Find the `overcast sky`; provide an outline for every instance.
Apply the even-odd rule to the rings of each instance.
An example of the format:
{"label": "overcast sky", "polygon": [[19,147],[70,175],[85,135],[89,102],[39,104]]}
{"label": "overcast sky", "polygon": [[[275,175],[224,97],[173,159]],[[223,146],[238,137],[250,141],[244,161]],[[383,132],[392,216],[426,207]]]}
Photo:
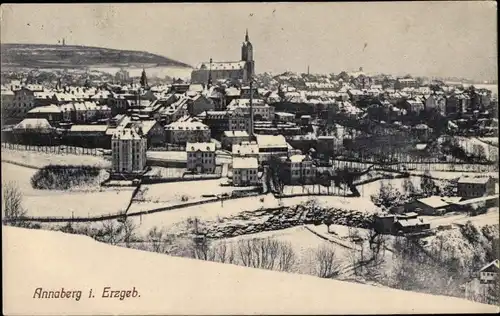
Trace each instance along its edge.
{"label": "overcast sky", "polygon": [[367,72],[437,76],[458,76],[481,80],[497,79],[496,2],[484,2],[328,3],[254,3],[134,4],[89,4],[2,5],[1,43],[56,43],[64,36],[67,44],[98,46],[123,49],[142,50],[159,54],[194,65],[211,57],[216,61],[240,60],[240,47],[247,27],[253,44],[257,72],[282,72],[286,70],[306,72],[308,64],[313,73],[337,73],[342,70],[352,71],[361,67]]}

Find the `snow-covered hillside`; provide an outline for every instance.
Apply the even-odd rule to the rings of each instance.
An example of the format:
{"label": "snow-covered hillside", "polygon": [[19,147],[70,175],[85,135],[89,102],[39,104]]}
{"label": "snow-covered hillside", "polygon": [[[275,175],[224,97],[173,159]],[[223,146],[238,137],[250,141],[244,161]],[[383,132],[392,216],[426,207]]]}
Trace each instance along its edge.
{"label": "snow-covered hillside", "polygon": [[[498,307],[480,304],[456,298],[429,295],[375,287],[308,276],[282,273],[187,259],[111,246],[97,242],[88,237],[49,231],[4,227],[2,234],[3,246],[4,289],[3,300],[5,314],[143,314],[297,314],[347,314],[406,313],[463,313],[498,312]],[[34,290],[39,287],[48,290],[83,290],[81,300],[69,299],[33,299]],[[141,297],[131,298],[102,298],[103,287],[109,287],[113,290],[131,290],[134,286]],[[89,298],[89,291],[92,287],[95,298]]]}

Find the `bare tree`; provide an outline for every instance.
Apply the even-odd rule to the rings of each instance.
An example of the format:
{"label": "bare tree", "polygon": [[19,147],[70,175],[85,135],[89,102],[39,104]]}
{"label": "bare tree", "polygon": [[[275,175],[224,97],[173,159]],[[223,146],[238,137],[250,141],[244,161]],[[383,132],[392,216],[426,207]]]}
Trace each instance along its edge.
{"label": "bare tree", "polygon": [[114,245],[120,242],[121,240],[121,236],[120,236],[123,229],[123,226],[117,224],[117,221],[113,220],[102,221],[102,225],[99,231],[96,236],[96,239]]}
{"label": "bare tree", "polygon": [[10,182],[2,183],[3,198],[2,199],[2,205],[4,216],[4,222],[9,224],[13,226],[22,226],[21,222],[17,221],[26,215],[26,211],[22,205],[22,194],[19,188],[15,182],[11,181]]}
{"label": "bare tree", "polygon": [[318,248],[315,252],[316,273],[319,277],[324,278],[332,278],[338,275],[339,271],[339,268],[334,248],[331,246],[323,245]]}
{"label": "bare tree", "polygon": [[122,223],[123,227],[123,232],[124,234],[123,239],[124,243],[125,241],[126,247],[130,247],[130,242],[136,239],[136,235],[135,231],[137,227],[131,219],[127,217]]}
{"label": "bare tree", "polygon": [[280,249],[278,261],[278,270],[288,272],[292,271],[294,266],[296,262],[296,256],[294,251],[290,243],[281,243],[280,245]]}
{"label": "bare tree", "polygon": [[244,266],[264,269],[286,271],[291,271],[295,263],[295,254],[290,244],[281,242],[270,238],[264,239],[252,239],[240,240],[237,245],[238,262]]}
{"label": "bare tree", "polygon": [[147,240],[151,247],[152,251],[159,253],[165,253],[166,251],[165,232],[163,229],[159,229],[157,228],[159,227],[155,226],[148,232],[147,239]]}

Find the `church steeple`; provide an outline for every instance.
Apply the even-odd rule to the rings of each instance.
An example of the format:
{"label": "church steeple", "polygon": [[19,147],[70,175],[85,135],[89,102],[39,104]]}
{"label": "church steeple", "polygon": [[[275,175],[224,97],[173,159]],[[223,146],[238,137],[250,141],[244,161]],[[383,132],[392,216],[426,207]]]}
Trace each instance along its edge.
{"label": "church steeple", "polygon": [[248,29],[246,29],[245,41],[248,42],[249,42],[249,40]]}

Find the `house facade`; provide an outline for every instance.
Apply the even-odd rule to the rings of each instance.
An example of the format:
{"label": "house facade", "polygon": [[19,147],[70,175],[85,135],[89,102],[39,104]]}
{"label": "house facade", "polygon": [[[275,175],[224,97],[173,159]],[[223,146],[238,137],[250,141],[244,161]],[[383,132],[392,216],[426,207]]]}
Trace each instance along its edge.
{"label": "house facade", "polygon": [[258,172],[258,162],[257,158],[253,157],[233,157],[232,162],[232,175],[233,185],[238,186],[254,186],[259,183]]}
{"label": "house facade", "polygon": [[112,173],[125,174],[130,174],[141,173],[146,168],[146,152],[147,142],[146,138],[139,134],[135,128],[125,128],[123,129],[118,129],[112,137]]}
{"label": "house facade", "polygon": [[462,197],[467,199],[480,197],[495,194],[495,185],[494,180],[490,177],[463,177],[458,180],[457,186],[458,196]]}
{"label": "house facade", "polygon": [[206,173],[210,174],[215,173],[216,165],[216,154],[215,152],[216,148],[215,143],[203,142],[197,142],[193,143],[189,142],[186,144],[187,160],[187,170],[191,172],[198,173]]}

